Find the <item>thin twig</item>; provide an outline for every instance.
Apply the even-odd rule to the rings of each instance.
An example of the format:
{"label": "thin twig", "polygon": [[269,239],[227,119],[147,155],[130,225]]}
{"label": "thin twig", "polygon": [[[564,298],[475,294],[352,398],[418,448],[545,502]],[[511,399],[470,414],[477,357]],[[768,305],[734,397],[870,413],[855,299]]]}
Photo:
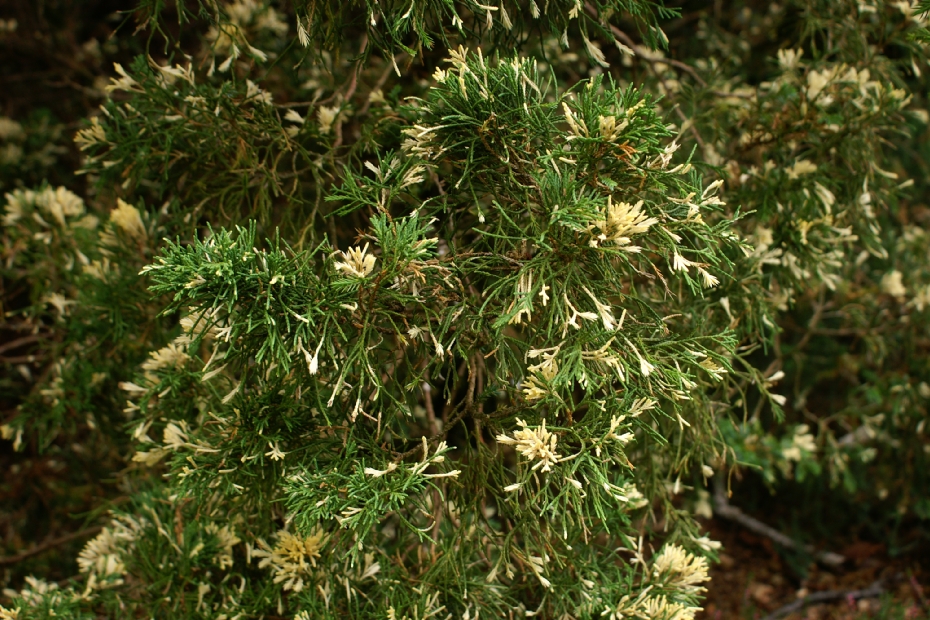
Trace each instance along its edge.
{"label": "thin twig", "polygon": [[[635,52],[637,56],[650,63],[655,64],[660,63],[670,65],[687,73],[702,87],[706,87],[707,83],[698,75],[694,68],[680,61],[660,56],[635,43],[629,36],[614,25],[610,25],[611,31],[615,37]],[[591,3],[586,3],[586,9],[595,19],[598,15],[597,11]]]}
{"label": "thin twig", "polygon": [[818,293],[818,299],[814,304],[814,312],[808,324],[808,327],[802,338],[794,348],[792,352],[798,352],[804,349],[814,334],[822,317],[824,309],[827,305],[825,301],[825,291],[823,286],[821,286]]}
{"label": "thin twig", "polygon": [[[363,63],[361,57],[355,64],[346,92],[344,96],[345,101],[350,101],[354,95],[357,86],[358,76],[362,69]],[[367,47],[368,41],[368,37],[367,32],[362,35],[362,41],[360,47],[359,55],[363,56]]]}
{"label": "thin twig", "polygon": [[369,92],[369,96],[363,106],[359,111],[359,115],[364,115],[368,110],[371,104],[371,99],[370,94],[377,90],[381,89],[385,84],[393,69],[393,64],[396,62],[397,58],[403,58],[404,53],[401,53],[397,56],[395,56],[393,61],[387,64],[381,75]]}
{"label": "thin twig", "polygon": [[28,355],[16,356],[10,357],[0,356],[0,363],[16,364],[27,363],[32,363],[43,360],[45,356],[41,354],[30,354]]}
{"label": "thin twig", "polygon": [[928,605],[928,601],[923,592],[923,588],[921,586],[917,581],[913,574],[909,574],[909,584],[917,597],[921,607],[924,609],[930,609],[930,605]]}
{"label": "thin twig", "polygon": [[432,399],[432,388],[428,382],[428,377],[422,385],[422,389],[424,397],[424,405],[427,415],[427,420],[430,427],[430,431],[434,436],[439,434],[441,429],[439,427]]}
{"label": "thin twig", "polygon": [[801,610],[805,606],[810,604],[827,602],[837,600],[857,600],[867,598],[876,598],[885,592],[881,582],[877,581],[867,588],[858,590],[852,590],[840,591],[836,590],[817,592],[795,601],[776,610],[762,620],[775,620]]}
{"label": "thin twig", "polygon": [[[463,402],[459,404],[449,421],[442,430],[427,439],[427,444],[430,445],[437,440],[444,439],[449,429],[455,426],[466,414],[470,413],[474,416],[480,409],[481,405],[477,402],[471,407],[465,407]],[[394,463],[399,463],[404,459],[422,450],[422,444],[418,443],[415,447],[403,453],[395,453]]]}
{"label": "thin twig", "polygon": [[[443,514],[442,503],[440,500],[440,492],[438,488],[434,488],[431,495],[433,506],[433,517],[432,538],[430,544],[430,553],[435,562],[436,554],[436,548],[439,543],[439,537]],[[440,424],[436,416],[434,406],[432,400],[432,389],[429,383],[429,375],[427,374],[422,385],[424,404],[427,414],[427,418],[432,436],[437,436],[446,428],[440,429]],[[424,462],[428,457],[428,446],[429,442],[426,444],[423,456]]]}
{"label": "thin twig", "polygon": [[722,477],[716,477],[714,481],[715,491],[714,495],[715,513],[722,517],[736,522],[753,532],[766,537],[785,548],[795,550],[802,550],[812,555],[819,561],[829,566],[835,567],[845,563],[846,557],[829,551],[818,551],[811,545],[803,545],[783,533],[748,515],[738,508],[729,504]]}
{"label": "thin twig", "polygon": [[5,353],[6,351],[14,349],[24,345],[36,342],[40,339],[40,335],[32,334],[12,340],[1,345],[0,346],[0,353]]}
{"label": "thin twig", "polygon": [[73,532],[57,538],[49,540],[30,549],[13,556],[0,557],[0,566],[12,565],[73,540],[93,535],[99,532],[103,526],[95,526],[77,532]]}
{"label": "thin twig", "polygon": [[[691,120],[689,127],[692,134],[703,152],[706,152],[706,145],[697,129]],[[675,104],[674,109],[677,114],[682,121],[682,125],[686,125],[690,121],[681,109],[679,104]],[[666,83],[660,77],[660,81],[664,84]]]}
{"label": "thin twig", "polygon": [[[628,35],[615,26],[609,25],[614,36],[634,51],[638,57],[650,63],[650,67],[658,78],[666,92],[670,92],[668,85],[660,73],[656,71],[655,65],[661,63],[675,67],[689,74],[702,87],[706,88],[707,84],[692,67],[682,62],[660,56],[635,43]],[[706,151],[706,146],[697,129],[692,121],[689,127],[702,151]],[[674,110],[685,125],[690,120],[676,103]],[[597,11],[590,3],[586,3],[587,10],[592,16],[597,17]]]}

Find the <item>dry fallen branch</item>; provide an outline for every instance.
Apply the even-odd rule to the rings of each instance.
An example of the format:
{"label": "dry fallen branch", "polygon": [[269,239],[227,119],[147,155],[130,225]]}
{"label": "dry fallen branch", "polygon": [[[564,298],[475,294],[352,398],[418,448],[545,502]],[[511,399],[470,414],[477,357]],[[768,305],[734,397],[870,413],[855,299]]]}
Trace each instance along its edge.
{"label": "dry fallen branch", "polygon": [[34,343],[40,341],[40,335],[36,334],[32,334],[15,339],[0,345],[0,353],[4,353],[9,350],[12,350],[25,345]]}
{"label": "dry fallen branch", "polygon": [[12,556],[0,557],[0,566],[13,565],[19,562],[76,539],[83,538],[97,534],[102,528],[102,526],[95,526],[67,534],[60,537],[49,540],[21,553]]}
{"label": "dry fallen branch", "polygon": [[819,592],[814,593],[799,599],[776,610],[762,620],[775,620],[801,610],[807,605],[817,603],[821,603],[839,600],[857,600],[867,598],[876,598],[885,592],[881,582],[875,582],[867,588],[858,590],[854,590],[838,591],[838,590]]}
{"label": "dry fallen branch", "polygon": [[842,555],[827,551],[818,551],[811,545],[803,545],[785,534],[748,515],[738,508],[729,504],[722,477],[715,480],[714,502],[715,506],[715,513],[722,517],[736,522],[750,530],[769,539],[785,548],[795,550],[802,550],[812,555],[820,562],[831,567],[835,567],[844,563],[846,558]]}

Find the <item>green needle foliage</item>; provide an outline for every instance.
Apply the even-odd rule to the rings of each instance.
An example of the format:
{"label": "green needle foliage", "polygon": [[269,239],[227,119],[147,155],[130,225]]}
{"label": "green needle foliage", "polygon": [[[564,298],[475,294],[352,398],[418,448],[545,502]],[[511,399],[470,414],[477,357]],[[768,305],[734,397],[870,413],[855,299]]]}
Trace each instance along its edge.
{"label": "green needle foliage", "polygon": [[[697,37],[667,37],[659,26],[680,27],[679,12],[645,0],[606,2],[297,3],[288,9],[255,0],[179,3],[169,11],[161,0],[140,2],[135,17],[175,55],[116,66],[103,106],[75,136],[91,188],[87,202],[63,188],[17,189],[5,198],[3,278],[24,290],[10,316],[42,336],[42,358],[18,364],[27,386],[9,390],[20,405],[1,428],[6,439],[51,450],[87,427],[118,468],[119,493],[100,532],[77,557],[79,576],[63,586],[31,577],[9,592],[1,619],[125,617],[190,618],[628,618],[688,620],[696,615],[719,544],[701,533],[710,479],[756,470],[773,489],[788,478],[811,478],[895,504],[900,519],[930,517],[926,488],[927,314],[930,308],[926,210],[914,199],[923,188],[924,16],[903,3],[789,2],[728,20],[703,9],[681,15]],[[911,469],[893,488],[868,477],[903,462]],[[201,36],[188,50],[175,37],[177,28]],[[825,385],[842,397],[814,403]]]}

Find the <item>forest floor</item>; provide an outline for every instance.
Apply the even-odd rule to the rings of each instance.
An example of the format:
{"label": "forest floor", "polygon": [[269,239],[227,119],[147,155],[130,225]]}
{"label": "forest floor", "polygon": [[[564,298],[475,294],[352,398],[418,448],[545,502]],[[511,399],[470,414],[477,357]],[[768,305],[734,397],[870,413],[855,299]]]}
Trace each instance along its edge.
{"label": "forest floor", "polygon": [[[779,618],[790,620],[857,620],[862,618],[907,619],[930,618],[930,575],[913,556],[902,559],[890,557],[884,544],[852,540],[844,547],[834,550],[847,558],[841,567],[831,568],[813,562],[800,571],[788,561],[771,540],[748,531],[738,524],[715,518],[704,522],[710,538],[723,543],[719,563],[713,567],[703,613],[698,615],[698,620],[772,620]],[[835,597],[832,601],[802,605],[799,601],[810,596],[822,596],[828,592]],[[869,595],[880,589],[878,596],[858,597],[865,589]],[[789,613],[788,606],[794,603],[799,608]]]}

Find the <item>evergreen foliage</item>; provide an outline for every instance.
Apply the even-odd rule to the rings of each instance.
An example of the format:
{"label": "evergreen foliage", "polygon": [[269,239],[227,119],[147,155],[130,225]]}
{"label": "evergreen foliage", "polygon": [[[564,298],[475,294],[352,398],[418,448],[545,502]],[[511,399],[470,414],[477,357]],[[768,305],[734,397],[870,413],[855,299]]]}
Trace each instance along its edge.
{"label": "evergreen foliage", "polygon": [[[7,593],[0,619],[126,617],[189,618],[635,618],[694,619],[720,545],[700,532],[712,478],[722,487],[742,471],[757,471],[773,489],[786,480],[817,479],[888,509],[891,519],[930,519],[927,334],[930,300],[926,192],[926,2],[791,0],[755,13],[667,7],[650,0],[510,2],[298,3],[142,0],[133,16],[148,35],[148,54],[116,66],[100,107],[74,136],[90,188],[83,198],[64,187],[30,182],[55,159],[29,156],[0,169],[6,196],[1,245],[7,329],[36,336],[34,353],[1,361],[22,378],[0,384],[15,407],[0,428],[16,449],[57,450],[70,443],[99,456],[117,479],[119,498],[94,507],[103,528],[77,556],[78,577],[62,585],[31,577]],[[0,136],[22,150],[23,128],[10,119]]]}

